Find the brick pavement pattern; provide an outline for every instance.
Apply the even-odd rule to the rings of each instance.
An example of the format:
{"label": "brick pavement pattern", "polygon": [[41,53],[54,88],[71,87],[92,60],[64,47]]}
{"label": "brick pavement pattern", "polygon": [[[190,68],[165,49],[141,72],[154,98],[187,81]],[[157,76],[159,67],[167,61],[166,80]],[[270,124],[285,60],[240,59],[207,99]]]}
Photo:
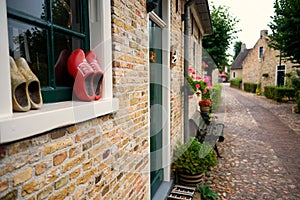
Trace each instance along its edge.
{"label": "brick pavement pattern", "polygon": [[285,199],[292,200],[300,200],[300,115],[292,112],[292,103],[287,103],[281,104],[257,95],[230,88],[227,84],[223,84],[222,99],[221,107],[217,113],[218,120],[225,124],[224,134],[226,139],[223,143],[219,143],[219,149],[223,158],[219,159],[219,163],[209,174],[206,181],[219,195],[219,199],[224,199],[228,200],[233,199],[243,200],[260,199],[281,200]]}

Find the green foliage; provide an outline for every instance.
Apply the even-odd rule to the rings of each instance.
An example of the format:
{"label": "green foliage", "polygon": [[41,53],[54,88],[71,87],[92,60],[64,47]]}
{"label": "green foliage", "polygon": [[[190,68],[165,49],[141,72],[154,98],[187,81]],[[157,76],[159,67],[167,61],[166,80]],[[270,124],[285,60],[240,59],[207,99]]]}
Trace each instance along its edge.
{"label": "green foliage", "polygon": [[[192,89],[194,93],[199,92],[202,94],[202,99],[210,99],[210,91],[208,86],[206,82],[202,80],[193,80],[189,75],[187,78],[187,81],[191,87],[191,89]],[[199,85],[199,88],[197,88],[197,85]]]}
{"label": "green foliage", "polygon": [[222,86],[222,84],[215,84],[212,89],[211,96],[212,106],[212,110],[215,111],[219,108],[221,100]]}
{"label": "green foliage", "polygon": [[264,89],[264,96],[265,96],[270,99],[273,99],[277,101],[282,101],[282,99],[286,97],[286,98],[291,99],[295,97],[295,89],[293,88],[284,87],[272,86],[265,86]]}
{"label": "green foliage", "polygon": [[241,41],[237,41],[236,43],[235,41],[234,47],[234,51],[233,60],[235,60],[239,53],[240,53],[241,49],[242,42]]}
{"label": "green foliage", "polygon": [[297,90],[295,94],[295,102],[297,105],[299,109],[300,107],[300,90]]}
{"label": "green foliage", "polygon": [[281,51],[281,56],[287,60],[296,63],[300,63],[300,36],[299,38],[300,32],[300,0],[276,0],[274,3],[274,10],[275,8],[274,16],[272,16],[272,21],[269,25],[272,31],[271,40],[270,46],[276,49]]}
{"label": "green foliage", "polygon": [[242,82],[242,78],[234,78],[236,79],[231,79],[230,81],[230,85],[233,86],[240,88]]}
{"label": "green foliage", "polygon": [[246,82],[244,84],[244,90],[248,92],[255,93],[256,93],[256,89],[258,85],[259,84],[254,83]]}
{"label": "green foliage", "polygon": [[275,100],[278,101],[282,101],[283,98],[288,97],[286,98],[290,99],[294,98],[295,94],[295,90],[293,88],[281,87],[277,87],[275,90]]}
{"label": "green foliage", "polygon": [[199,193],[200,191],[201,197],[201,199],[206,200],[218,200],[218,194],[209,187],[211,186],[205,185],[197,185],[197,189]]}
{"label": "green foliage", "polygon": [[217,160],[216,153],[213,148],[210,144],[205,142],[201,144],[196,138],[191,138],[189,141],[183,144],[182,143],[178,143],[174,151],[174,161],[172,165],[172,168],[178,172],[188,174],[194,175],[203,173],[209,170],[213,166],[217,165]]}
{"label": "green foliage", "polygon": [[205,48],[209,54],[213,59],[221,72],[224,66],[228,65],[228,61],[226,52],[232,42],[236,38],[235,34],[240,30],[237,30],[236,26],[239,20],[235,17],[231,17],[228,7],[224,6],[220,6],[216,7],[212,5],[211,15],[212,25],[214,33],[215,34],[203,37],[203,48]]}
{"label": "green foliage", "polygon": [[265,86],[264,89],[264,96],[269,99],[275,99],[275,92],[276,86]]}

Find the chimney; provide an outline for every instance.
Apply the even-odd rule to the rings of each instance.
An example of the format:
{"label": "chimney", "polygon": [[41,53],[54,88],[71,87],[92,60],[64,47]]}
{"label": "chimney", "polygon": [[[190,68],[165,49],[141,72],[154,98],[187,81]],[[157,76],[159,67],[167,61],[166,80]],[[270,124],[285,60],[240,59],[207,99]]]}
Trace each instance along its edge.
{"label": "chimney", "polygon": [[265,38],[268,36],[268,30],[261,30],[260,33],[260,39]]}
{"label": "chimney", "polygon": [[246,44],[244,43],[241,44],[241,48],[240,52],[244,52],[246,49]]}

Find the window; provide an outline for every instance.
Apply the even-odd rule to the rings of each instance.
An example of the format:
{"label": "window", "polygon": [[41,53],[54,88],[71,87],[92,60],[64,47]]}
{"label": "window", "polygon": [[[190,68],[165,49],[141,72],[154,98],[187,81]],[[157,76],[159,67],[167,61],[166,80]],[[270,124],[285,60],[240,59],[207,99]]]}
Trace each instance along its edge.
{"label": "window", "polygon": [[259,59],[261,59],[263,55],[263,47],[261,47],[263,46],[259,47],[259,56],[258,54]]}
{"label": "window", "polygon": [[235,78],[236,76],[236,72],[233,71],[232,74],[232,78]]}
{"label": "window", "polygon": [[278,86],[284,86],[285,78],[285,72],[286,70],[285,65],[279,65],[278,67],[277,65],[276,79],[276,83],[274,83]]}
{"label": "window", "polygon": [[195,71],[199,70],[199,67],[197,62],[198,56],[198,51],[197,46],[198,44],[196,40],[194,40],[193,45],[193,62],[194,70],[197,70]]}
{"label": "window", "polygon": [[[92,0],[76,1],[80,4],[68,4],[75,1],[54,1],[47,0],[46,3],[52,2],[52,4],[46,4],[41,0],[26,0],[26,5],[23,1],[11,0],[0,1],[0,59],[1,63],[0,72],[0,91],[1,95],[0,116],[0,144],[32,136],[60,127],[85,121],[100,116],[117,111],[119,107],[119,99],[113,98],[112,87],[112,53],[111,30],[111,8],[110,1],[96,1]],[[46,65],[47,70],[44,69],[45,79],[42,79],[44,88],[56,86],[56,88],[62,87],[61,95],[69,90],[62,90],[68,86],[60,86],[57,82],[54,70],[55,62],[60,52],[60,47],[64,48],[67,43],[72,46],[68,49],[82,48],[86,50],[90,49],[94,50],[101,61],[100,65],[103,67],[104,75],[103,97],[99,100],[90,102],[70,101],[62,101],[54,103],[47,103],[37,110],[31,110],[27,112],[12,112],[11,94],[9,54],[13,56],[23,55],[26,58],[30,58],[32,68],[39,66],[39,70]],[[53,16],[55,15],[53,3],[58,3],[65,2],[70,6],[72,11],[82,14],[76,15],[72,12],[72,24],[69,20],[67,12],[60,7],[66,20],[61,22]],[[46,47],[41,49],[39,45],[33,45],[29,43],[34,34],[42,40],[33,40],[41,43],[46,42]],[[43,58],[40,52],[45,52],[50,53],[47,58]],[[50,25],[45,19],[52,15],[52,22]],[[27,48],[28,44],[34,46],[38,50]],[[84,20],[79,27],[76,20]],[[16,42],[11,40],[11,34],[14,34]],[[49,5],[44,13],[43,7]],[[50,37],[49,33],[53,33],[52,38]],[[13,2],[18,4],[13,6]],[[68,42],[66,38],[71,39]],[[85,12],[85,17],[82,16]],[[82,30],[88,28],[88,30]]]}
{"label": "window", "polygon": [[39,79],[41,84],[44,103],[60,101],[71,100],[72,96],[72,89],[73,81],[72,77],[68,74],[66,64],[67,58],[60,55],[68,55],[75,49],[80,48],[84,50],[89,50],[89,44],[88,11],[87,0],[80,1],[62,0],[51,0],[47,1],[43,0],[7,0],[8,25],[9,53],[13,58],[24,57],[27,61],[32,71]]}

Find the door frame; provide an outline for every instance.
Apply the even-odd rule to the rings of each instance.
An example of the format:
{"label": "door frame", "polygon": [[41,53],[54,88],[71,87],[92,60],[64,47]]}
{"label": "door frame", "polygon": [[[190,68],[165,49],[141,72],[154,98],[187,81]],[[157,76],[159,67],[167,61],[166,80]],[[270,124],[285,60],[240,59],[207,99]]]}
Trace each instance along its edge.
{"label": "door frame", "polygon": [[[163,78],[162,81],[163,86],[162,89],[162,105],[165,111],[163,113],[162,120],[164,123],[162,129],[163,134],[162,137],[162,147],[163,145],[162,154],[162,159],[163,163],[162,164],[164,172],[164,181],[168,181],[167,182],[171,180],[171,169],[170,167],[171,163],[171,159],[170,126],[170,96],[171,86],[170,88],[171,82],[170,59],[170,4],[170,0],[162,1],[162,6],[163,12],[162,16],[163,20],[159,17],[153,12],[149,12],[148,26],[149,28],[149,21],[150,19],[162,28],[162,38],[163,36],[162,45],[162,64],[163,68],[162,73]],[[150,111],[148,116],[149,130],[149,138],[150,140]],[[150,60],[148,64],[149,68],[149,81],[150,79]],[[148,106],[149,105],[148,109],[150,110],[150,97]],[[151,163],[150,156],[150,148],[149,150],[149,159]],[[150,177],[149,179],[149,186],[150,184]],[[150,96],[150,90],[149,92],[149,98]]]}

